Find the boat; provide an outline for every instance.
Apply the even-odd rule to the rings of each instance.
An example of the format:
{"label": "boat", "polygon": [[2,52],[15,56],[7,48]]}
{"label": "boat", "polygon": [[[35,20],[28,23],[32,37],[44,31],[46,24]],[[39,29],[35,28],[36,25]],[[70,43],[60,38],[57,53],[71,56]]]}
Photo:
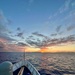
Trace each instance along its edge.
{"label": "boat", "polygon": [[7,61],[4,62],[0,64],[0,75],[40,75],[40,74],[37,70],[29,61],[23,60],[17,63],[13,64],[11,62]]}

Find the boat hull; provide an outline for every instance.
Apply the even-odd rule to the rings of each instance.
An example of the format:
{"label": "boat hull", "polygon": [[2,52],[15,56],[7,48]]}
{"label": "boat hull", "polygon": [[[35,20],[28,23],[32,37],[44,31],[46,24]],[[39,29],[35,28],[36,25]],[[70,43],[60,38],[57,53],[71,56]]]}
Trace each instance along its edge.
{"label": "boat hull", "polygon": [[0,75],[27,75],[26,73],[30,73],[28,75],[41,75],[39,73],[33,65],[29,62],[25,60],[21,61],[17,63],[13,64],[11,62],[7,61],[4,62],[0,64]]}
{"label": "boat hull", "polygon": [[17,63],[13,65],[13,72],[22,67],[22,66],[26,66],[28,68],[32,75],[41,75],[39,73],[33,65],[29,62],[25,60],[22,61]]}

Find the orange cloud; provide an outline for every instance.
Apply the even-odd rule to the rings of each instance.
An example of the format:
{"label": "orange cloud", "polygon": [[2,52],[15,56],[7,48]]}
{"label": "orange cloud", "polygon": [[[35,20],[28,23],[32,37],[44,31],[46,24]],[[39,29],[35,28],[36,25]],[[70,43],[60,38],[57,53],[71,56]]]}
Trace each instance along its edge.
{"label": "orange cloud", "polygon": [[7,40],[3,38],[0,38],[0,41],[3,42],[7,42]]}
{"label": "orange cloud", "polygon": [[7,40],[2,38],[0,38],[0,52],[23,52],[24,51],[24,47],[20,46],[19,46],[16,44],[9,44]]}

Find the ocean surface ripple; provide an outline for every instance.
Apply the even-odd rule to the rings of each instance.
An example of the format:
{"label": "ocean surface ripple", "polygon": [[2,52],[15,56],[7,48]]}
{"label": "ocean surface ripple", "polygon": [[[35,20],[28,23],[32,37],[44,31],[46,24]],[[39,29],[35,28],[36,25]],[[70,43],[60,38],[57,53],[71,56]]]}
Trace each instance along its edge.
{"label": "ocean surface ripple", "polygon": [[[34,65],[41,75],[75,75],[75,53],[25,53],[25,59],[32,63]],[[24,53],[20,52],[0,52],[0,63],[6,61],[11,61],[13,64],[20,61],[24,59]]]}

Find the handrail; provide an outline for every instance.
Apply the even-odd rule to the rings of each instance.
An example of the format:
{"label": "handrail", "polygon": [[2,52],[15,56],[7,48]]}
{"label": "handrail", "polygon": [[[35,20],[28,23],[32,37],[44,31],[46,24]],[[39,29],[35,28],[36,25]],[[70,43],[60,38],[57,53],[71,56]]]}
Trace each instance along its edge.
{"label": "handrail", "polygon": [[[31,63],[27,61],[29,65],[33,68],[33,71],[32,72],[36,72],[37,75],[40,75],[38,71],[36,69]],[[31,69],[29,70],[31,71]],[[35,74],[34,73],[34,75],[35,75]]]}

